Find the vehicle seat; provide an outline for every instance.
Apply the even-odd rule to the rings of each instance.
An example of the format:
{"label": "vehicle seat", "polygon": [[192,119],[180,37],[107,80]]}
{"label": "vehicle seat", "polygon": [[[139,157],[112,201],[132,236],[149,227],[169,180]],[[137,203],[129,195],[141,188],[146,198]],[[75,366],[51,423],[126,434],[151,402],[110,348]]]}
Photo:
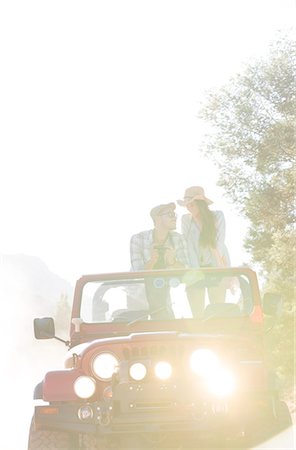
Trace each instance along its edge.
{"label": "vehicle seat", "polygon": [[132,310],[120,309],[122,310],[117,310],[113,312],[112,317],[112,321],[121,322],[130,322],[138,320],[148,320],[149,311],[147,310]]}
{"label": "vehicle seat", "polygon": [[204,315],[204,319],[208,319],[212,317],[236,317],[241,315],[240,307],[236,304],[230,303],[217,303],[215,304],[210,304],[205,308]]}

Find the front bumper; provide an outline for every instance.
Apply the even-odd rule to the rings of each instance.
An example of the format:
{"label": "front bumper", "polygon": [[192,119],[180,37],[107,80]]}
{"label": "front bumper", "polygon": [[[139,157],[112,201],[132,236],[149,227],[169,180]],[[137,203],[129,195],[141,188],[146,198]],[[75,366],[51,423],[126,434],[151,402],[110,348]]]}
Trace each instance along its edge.
{"label": "front bumper", "polygon": [[35,407],[35,424],[37,429],[49,429],[82,433],[91,433],[101,437],[108,437],[129,434],[149,434],[162,433],[191,435],[206,438],[214,434],[221,434],[225,437],[233,438],[243,435],[245,429],[250,421],[266,419],[272,415],[270,397],[268,393],[249,392],[222,400],[209,396],[202,392],[196,392],[181,385],[170,383],[122,383],[114,387],[112,399],[88,403],[83,401],[72,403],[59,403]]}

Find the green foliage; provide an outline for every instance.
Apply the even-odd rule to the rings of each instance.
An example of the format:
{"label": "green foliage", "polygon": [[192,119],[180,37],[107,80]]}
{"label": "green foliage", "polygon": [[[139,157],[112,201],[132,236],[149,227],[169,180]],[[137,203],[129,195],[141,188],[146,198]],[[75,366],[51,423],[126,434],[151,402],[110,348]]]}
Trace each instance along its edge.
{"label": "green foliage", "polygon": [[271,367],[276,368],[282,390],[288,392],[290,387],[293,387],[294,379],[294,358],[292,353],[294,348],[293,343],[294,328],[293,326],[295,319],[295,305],[285,304],[280,319],[276,320],[276,324],[270,331],[266,333],[266,345],[269,356],[269,362]]}
{"label": "green foliage", "polygon": [[293,322],[295,294],[294,290],[295,282],[296,245],[295,215],[296,97],[296,43],[292,31],[285,35],[281,35],[270,45],[269,52],[266,56],[247,65],[242,73],[232,78],[227,85],[207,93],[206,99],[200,111],[200,117],[211,124],[211,134],[205,138],[201,151],[215,161],[220,170],[219,185],[223,187],[227,196],[233,200],[239,211],[247,217],[250,225],[245,245],[255,262],[261,265],[266,281],[265,289],[281,293],[284,304],[284,314],[275,329],[275,340],[274,359],[281,371],[288,375],[292,374],[291,358],[293,347]]}

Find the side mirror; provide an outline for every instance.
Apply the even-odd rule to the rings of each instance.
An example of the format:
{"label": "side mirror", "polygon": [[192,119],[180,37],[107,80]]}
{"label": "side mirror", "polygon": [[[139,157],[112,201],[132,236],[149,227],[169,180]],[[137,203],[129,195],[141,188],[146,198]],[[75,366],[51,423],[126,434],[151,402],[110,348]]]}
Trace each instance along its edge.
{"label": "side mirror", "polygon": [[34,334],[36,339],[50,339],[55,337],[55,327],[53,318],[35,318],[33,324],[34,322]]}
{"label": "side mirror", "polygon": [[265,293],[263,297],[263,310],[264,314],[275,317],[280,315],[282,303],[282,300],[280,294],[274,293]]}

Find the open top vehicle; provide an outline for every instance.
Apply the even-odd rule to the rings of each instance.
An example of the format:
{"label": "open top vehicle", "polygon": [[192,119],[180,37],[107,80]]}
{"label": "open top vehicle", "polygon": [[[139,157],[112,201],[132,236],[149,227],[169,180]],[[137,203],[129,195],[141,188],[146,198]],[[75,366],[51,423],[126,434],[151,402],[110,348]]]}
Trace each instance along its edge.
{"label": "open top vehicle", "polygon": [[[29,435],[29,450],[79,449],[98,450],[117,449],[182,449],[209,446],[251,446],[290,426],[291,420],[287,405],[278,398],[275,380],[265,361],[263,331],[264,314],[276,316],[280,301],[275,294],[266,294],[261,302],[256,274],[250,268],[201,269],[115,273],[83,276],[76,284],[70,329],[69,349],[65,359],[65,369],[46,373],[44,379],[35,387],[34,398],[37,402]],[[35,338],[40,339],[56,338],[53,318],[34,319]]]}

